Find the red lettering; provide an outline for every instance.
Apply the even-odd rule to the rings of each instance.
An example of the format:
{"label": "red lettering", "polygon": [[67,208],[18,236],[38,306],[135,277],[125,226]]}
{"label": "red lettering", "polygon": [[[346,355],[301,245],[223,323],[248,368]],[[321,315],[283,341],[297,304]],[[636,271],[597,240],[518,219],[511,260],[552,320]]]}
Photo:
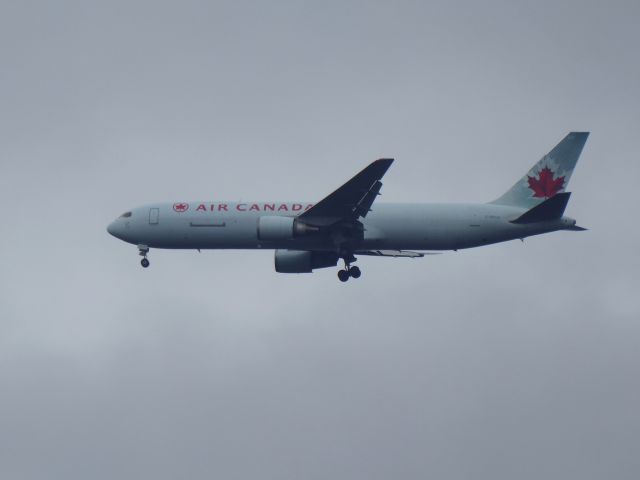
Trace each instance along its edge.
{"label": "red lettering", "polygon": [[260,211],[260,209],[258,205],[256,204],[252,204],[249,210],[252,211]]}
{"label": "red lettering", "polygon": [[302,205],[300,204],[293,204],[291,209],[293,210],[291,211],[298,211],[302,209]]}
{"label": "red lettering", "polygon": [[204,204],[200,204],[196,209],[196,211],[206,211],[206,206]]}
{"label": "red lettering", "polygon": [[239,211],[246,211],[246,204],[237,204],[236,209]]}
{"label": "red lettering", "polygon": [[227,204],[219,204],[218,207],[218,211],[228,211],[227,206],[228,208]]}
{"label": "red lettering", "polygon": [[313,207],[315,205],[311,204],[309,204],[305,207],[305,211],[307,211]]}
{"label": "red lettering", "polygon": [[278,207],[278,211],[288,211],[288,208],[286,204],[282,204]]}
{"label": "red lettering", "polygon": [[270,210],[271,211],[275,211],[275,204],[264,204],[264,211]]}

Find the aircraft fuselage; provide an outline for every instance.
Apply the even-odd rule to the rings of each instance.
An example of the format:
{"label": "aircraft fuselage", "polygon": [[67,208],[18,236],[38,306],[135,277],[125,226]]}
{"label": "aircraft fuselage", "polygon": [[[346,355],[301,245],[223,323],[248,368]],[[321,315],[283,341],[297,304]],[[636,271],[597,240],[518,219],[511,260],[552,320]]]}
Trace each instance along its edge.
{"label": "aircraft fuselage", "polygon": [[[336,247],[331,239],[311,234],[288,239],[266,240],[260,238],[258,230],[259,218],[268,216],[295,217],[313,205],[307,202],[187,202],[151,204],[132,210],[129,216],[120,217],[109,225],[108,230],[111,234],[127,242],[152,248],[179,249],[274,249],[334,251]],[[491,204],[434,204],[384,203],[380,202],[362,222],[364,228],[363,237],[353,246],[355,250],[383,249],[388,250],[456,250],[506,241],[573,227],[576,221],[565,216],[552,221],[523,224],[510,223],[527,210],[522,208]]]}

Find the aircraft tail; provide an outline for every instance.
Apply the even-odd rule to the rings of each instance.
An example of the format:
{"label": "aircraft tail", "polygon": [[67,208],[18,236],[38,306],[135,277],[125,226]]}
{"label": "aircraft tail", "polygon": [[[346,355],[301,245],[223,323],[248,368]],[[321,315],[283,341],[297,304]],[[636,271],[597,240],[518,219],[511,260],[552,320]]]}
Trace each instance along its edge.
{"label": "aircraft tail", "polygon": [[514,184],[512,188],[491,203],[514,206],[530,209],[538,205],[559,193],[564,192],[590,132],[571,132],[547,154],[531,168],[527,174]]}

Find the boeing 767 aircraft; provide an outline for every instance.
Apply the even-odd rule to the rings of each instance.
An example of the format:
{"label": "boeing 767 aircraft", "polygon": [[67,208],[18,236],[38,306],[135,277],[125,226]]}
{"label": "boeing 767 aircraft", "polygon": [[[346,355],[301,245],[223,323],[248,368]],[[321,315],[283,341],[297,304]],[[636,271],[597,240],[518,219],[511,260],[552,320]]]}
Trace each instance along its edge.
{"label": "boeing 767 aircraft", "polygon": [[423,251],[457,250],[512,240],[560,230],[582,231],[575,220],[563,215],[571,193],[565,191],[589,132],[571,132],[506,192],[494,201],[477,204],[387,203],[375,202],[382,186],[381,180],[394,160],[388,158],[376,160],[335,191],[317,203],[301,202],[248,202],[198,201],[150,204],[127,211],[106,228],[110,234],[126,242],[137,245],[143,267],[149,267],[147,256],[150,248],[185,249],[275,249],[275,271],[285,273],[308,273],[315,269],[336,266],[341,258],[345,267],[337,272],[341,282],[361,277],[361,269],[352,265],[358,255],[393,257],[424,257]]}

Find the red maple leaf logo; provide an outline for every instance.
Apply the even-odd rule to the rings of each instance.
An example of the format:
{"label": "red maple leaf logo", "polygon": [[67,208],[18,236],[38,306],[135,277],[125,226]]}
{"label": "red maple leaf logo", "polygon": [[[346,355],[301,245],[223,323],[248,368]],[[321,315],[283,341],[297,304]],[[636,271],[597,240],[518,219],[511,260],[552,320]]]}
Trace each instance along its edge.
{"label": "red maple leaf logo", "polygon": [[564,187],[564,176],[554,178],[554,172],[549,167],[545,167],[539,171],[538,178],[528,176],[528,181],[529,187],[534,193],[533,197],[548,198],[553,196],[557,193]]}
{"label": "red maple leaf logo", "polygon": [[189,206],[187,203],[175,203],[173,206],[174,211],[180,213],[184,212],[188,210]]}

